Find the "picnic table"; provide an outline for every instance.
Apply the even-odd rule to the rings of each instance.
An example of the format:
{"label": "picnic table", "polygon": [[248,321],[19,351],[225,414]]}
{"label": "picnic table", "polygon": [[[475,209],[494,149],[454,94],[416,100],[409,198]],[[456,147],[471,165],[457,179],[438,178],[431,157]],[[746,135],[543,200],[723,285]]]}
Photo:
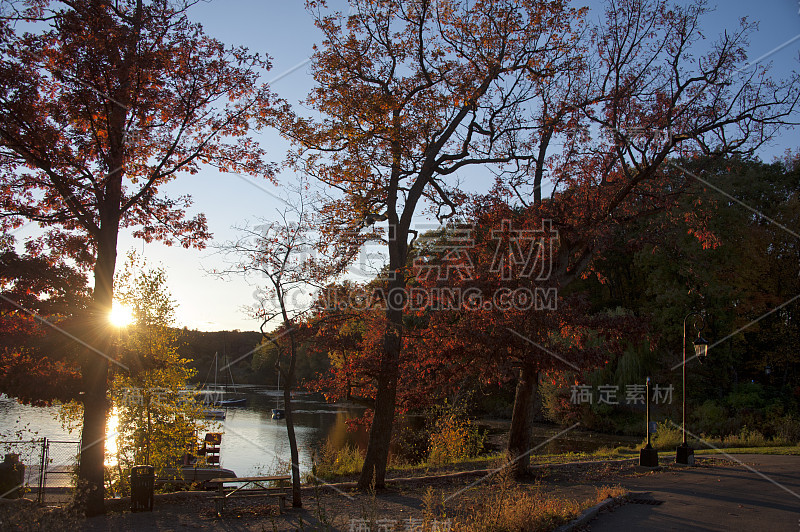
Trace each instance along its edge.
{"label": "picnic table", "polygon": [[[213,497],[215,503],[215,507],[218,517],[224,512],[226,500],[234,498],[258,496],[269,496],[278,497],[279,513],[282,513],[287,495],[283,490],[283,482],[291,480],[291,475],[276,475],[272,476],[227,478],[219,478],[211,479],[209,483],[218,485],[218,494]],[[279,485],[276,487],[268,487],[264,485],[269,482],[274,482]],[[237,487],[231,486],[231,484],[242,484]]]}

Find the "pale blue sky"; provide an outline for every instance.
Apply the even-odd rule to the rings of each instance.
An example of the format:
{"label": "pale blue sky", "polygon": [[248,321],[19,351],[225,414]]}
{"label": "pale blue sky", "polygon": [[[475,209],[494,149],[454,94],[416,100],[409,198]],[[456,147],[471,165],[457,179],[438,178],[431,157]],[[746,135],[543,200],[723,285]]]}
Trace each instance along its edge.
{"label": "pale blue sky", "polygon": [[[191,12],[192,19],[202,23],[207,33],[230,45],[244,45],[255,51],[269,54],[273,59],[273,67],[265,79],[272,80],[307,60],[319,35],[301,0],[217,0],[197,5]],[[240,307],[254,303],[254,288],[241,280],[223,281],[203,272],[220,264],[220,258],[210,249],[203,251],[168,248],[158,243],[144,245],[124,234],[120,240],[120,260],[130,247],[142,251],[150,262],[166,267],[172,293],[180,305],[177,311],[179,325],[204,330],[240,329],[256,330],[258,323],[244,314]],[[281,188],[263,181],[221,174],[212,169],[206,169],[194,176],[182,176],[165,189],[173,195],[189,193],[194,197],[196,211],[205,212],[216,241],[233,238],[232,226],[257,217],[272,218],[281,204],[275,197],[282,194]],[[800,5],[797,0],[764,0],[760,1],[728,0],[708,19],[704,27],[707,37],[713,38],[725,27],[734,28],[743,15],[760,22],[760,31],[751,39],[750,60],[758,58],[800,35]],[[308,65],[304,65],[274,82],[272,89],[295,106],[307,94],[312,85]],[[797,60],[800,43],[799,39],[769,56],[778,76],[797,69]],[[259,137],[272,160],[281,161],[288,146],[273,132],[266,132]],[[793,132],[779,139],[761,155],[766,161],[784,152],[785,148],[798,148],[798,134]],[[279,177],[284,184],[293,181],[293,175],[283,174]],[[491,184],[491,177],[487,175],[486,184],[470,183],[477,189]],[[342,0],[330,2],[334,5],[346,5]]]}

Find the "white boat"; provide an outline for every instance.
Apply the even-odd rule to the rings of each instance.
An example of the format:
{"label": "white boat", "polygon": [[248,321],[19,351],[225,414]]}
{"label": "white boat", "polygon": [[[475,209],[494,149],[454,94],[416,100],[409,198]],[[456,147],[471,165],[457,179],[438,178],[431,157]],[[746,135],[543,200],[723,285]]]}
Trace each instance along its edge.
{"label": "white boat", "polygon": [[203,410],[203,414],[205,419],[216,420],[226,420],[226,410],[216,409],[207,408]]}

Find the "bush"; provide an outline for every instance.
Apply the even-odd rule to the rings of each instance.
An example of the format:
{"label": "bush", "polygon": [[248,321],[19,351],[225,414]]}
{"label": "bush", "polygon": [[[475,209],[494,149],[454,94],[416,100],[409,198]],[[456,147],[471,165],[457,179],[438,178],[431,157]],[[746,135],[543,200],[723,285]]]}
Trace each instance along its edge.
{"label": "bush", "polygon": [[718,404],[712,400],[708,400],[699,407],[695,408],[691,415],[695,429],[701,433],[713,436],[722,436],[733,432],[737,428],[729,416],[726,408]]}
{"label": "bush", "polygon": [[[658,423],[656,433],[651,436],[651,445],[658,450],[673,450],[682,443],[683,439],[682,431],[680,427],[668,422],[665,421]],[[646,437],[643,441],[643,446],[646,442]]]}
{"label": "bush", "polygon": [[775,439],[783,441],[788,445],[796,444],[800,444],[800,419],[792,415],[788,415],[780,418],[773,423],[773,428],[775,435]]}
{"label": "bush", "polygon": [[312,478],[305,481],[314,480],[314,476],[325,480],[329,480],[339,476],[343,476],[357,474],[361,471],[364,461],[364,456],[361,450],[355,446],[348,443],[339,448],[328,438],[318,454],[316,451],[312,457],[313,464],[312,469]]}
{"label": "bush", "polygon": [[726,447],[761,447],[770,445],[774,442],[768,442],[764,435],[760,431],[748,429],[745,425],[737,435],[731,435],[724,438],[724,443]]}
{"label": "bush", "polygon": [[429,465],[439,465],[461,461],[478,456],[483,451],[486,433],[481,431],[467,418],[465,405],[459,403],[451,405],[446,402],[443,406],[435,408],[432,415],[432,424],[430,432],[428,459]]}
{"label": "bush", "polygon": [[406,417],[400,418],[396,424],[396,428],[393,432],[392,437],[392,445],[389,466],[398,466],[413,465],[423,463],[427,457],[430,440],[429,427],[429,423],[416,417]]}

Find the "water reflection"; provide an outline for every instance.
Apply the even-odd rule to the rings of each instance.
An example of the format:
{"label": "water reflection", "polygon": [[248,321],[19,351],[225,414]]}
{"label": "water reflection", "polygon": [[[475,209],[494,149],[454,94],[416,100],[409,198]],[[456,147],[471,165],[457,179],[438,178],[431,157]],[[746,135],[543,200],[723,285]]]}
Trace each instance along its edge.
{"label": "water reflection", "polygon": [[[288,470],[290,454],[285,420],[273,420],[271,411],[281,392],[273,387],[239,385],[238,389],[247,395],[248,402],[245,407],[229,407],[225,421],[213,423],[208,432],[224,432],[221,447],[221,466],[232,470],[239,476],[256,475]],[[327,404],[318,394],[296,393],[293,402],[301,472],[310,472],[313,453],[321,448],[328,437],[337,449],[348,443],[366,449],[368,435],[365,429],[349,431],[345,420],[360,417],[365,408],[352,404]],[[29,440],[44,437],[58,440],[77,441],[80,437],[80,430],[70,433],[57,421],[58,407],[28,407],[0,394],[0,439],[18,440],[14,432],[27,423],[29,431],[23,431],[22,439]],[[640,442],[642,438],[628,438],[575,430],[541,446],[534,454],[575,451],[591,451],[603,446],[613,447],[617,445]],[[491,432],[488,442],[494,451],[503,449],[508,428],[508,421],[478,423]],[[119,418],[113,411],[108,423],[108,438],[106,442],[106,465],[116,465],[116,431]],[[534,444],[542,443],[563,429],[547,425],[534,428]],[[412,424],[420,428],[422,421],[406,418],[398,423]]]}
{"label": "water reflection", "polygon": [[108,417],[106,429],[105,454],[104,466],[114,466],[118,464],[117,451],[117,432],[119,424],[119,416],[116,408],[114,408]]}
{"label": "water reflection", "polygon": [[[290,455],[285,420],[271,420],[271,411],[280,392],[273,388],[241,385],[237,388],[246,393],[248,400],[247,407],[227,408],[227,419],[212,424],[208,432],[224,432],[221,448],[221,466],[235,470],[238,476],[275,471],[290,461]],[[324,443],[327,437],[331,437],[337,445],[366,443],[364,434],[349,432],[344,420],[362,415],[363,408],[355,405],[326,403],[317,395],[296,393],[293,403],[295,414],[295,427],[300,455],[301,472],[310,471],[312,453]],[[80,439],[80,428],[71,432],[63,427],[58,419],[59,410],[58,406],[36,407],[20,404],[15,400],[0,394],[0,440],[32,440],[46,437],[51,440],[76,441]],[[116,464],[116,432],[119,421],[118,412],[112,411],[107,424],[106,456],[105,465],[112,466]]]}
{"label": "water reflection", "polygon": [[[246,407],[228,408],[226,419],[218,424],[223,434],[221,449],[221,465],[236,472],[240,476],[270,473],[288,469],[290,453],[285,420],[273,420],[271,411],[280,392],[273,388],[252,386],[242,390],[247,394],[248,402]],[[293,399],[294,418],[301,472],[310,472],[313,453],[321,448],[328,437],[338,446],[350,443],[358,445],[363,439],[363,434],[347,431],[346,419],[362,416],[364,408],[349,404],[329,404],[314,394],[296,393]]]}

